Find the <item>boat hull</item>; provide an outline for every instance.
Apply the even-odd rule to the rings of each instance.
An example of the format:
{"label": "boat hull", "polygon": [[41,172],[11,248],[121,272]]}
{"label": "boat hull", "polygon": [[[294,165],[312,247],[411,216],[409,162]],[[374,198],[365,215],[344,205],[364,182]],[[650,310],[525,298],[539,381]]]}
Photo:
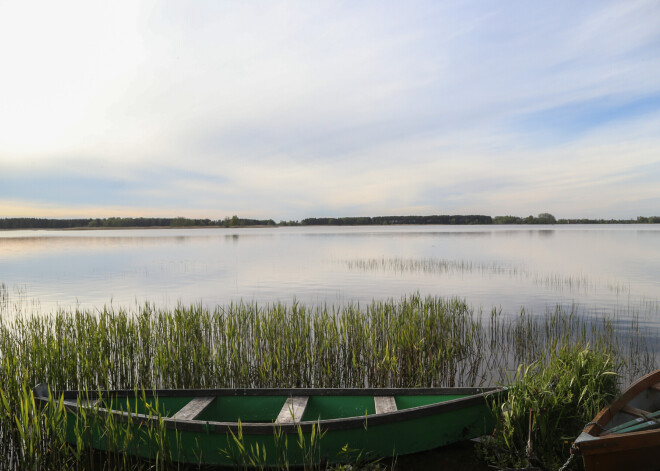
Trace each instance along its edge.
{"label": "boat hull", "polygon": [[[233,465],[251,462],[269,466],[284,464],[299,465],[321,460],[331,463],[351,462],[359,455],[363,458],[381,458],[420,452],[490,433],[494,426],[494,417],[485,396],[503,394],[502,389],[450,388],[426,389],[356,389],[352,390],[310,389],[255,389],[135,392],[129,391],[87,394],[84,398],[74,392],[61,392],[68,415],[67,430],[68,441],[74,443],[82,437],[86,445],[105,451],[117,451],[147,458],[165,451],[173,461],[198,464]],[[296,420],[279,421],[275,418],[284,401],[291,397],[308,397],[305,413]],[[179,419],[184,405],[195,397],[210,397],[212,405],[192,419]],[[374,396],[393,397],[400,408],[392,411],[376,411],[373,406]],[[108,428],[112,429],[112,440],[108,439]],[[242,420],[227,419],[236,415]],[[36,399],[48,400],[43,394]]]}
{"label": "boat hull", "polygon": [[606,443],[600,443],[600,447],[596,446],[582,450],[582,457],[586,471],[619,471],[623,470],[646,471],[656,471],[660,469],[660,434],[656,432],[648,432],[644,434],[636,434],[631,437],[625,437]]}
{"label": "boat hull", "polygon": [[586,471],[611,471],[628,469],[638,471],[657,471],[660,467],[660,431],[659,424],[653,417],[660,409],[660,369],[645,376],[634,383],[614,402],[600,411],[596,417],[585,429],[575,443],[575,449],[581,454]]}

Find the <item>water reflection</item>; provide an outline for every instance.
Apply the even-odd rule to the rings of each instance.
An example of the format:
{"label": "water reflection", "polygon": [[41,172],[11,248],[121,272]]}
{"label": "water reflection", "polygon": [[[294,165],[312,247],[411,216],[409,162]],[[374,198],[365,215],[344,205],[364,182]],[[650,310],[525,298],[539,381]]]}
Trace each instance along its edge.
{"label": "water reflection", "polygon": [[289,302],[340,304],[397,298],[416,292],[425,295],[465,298],[470,304],[487,312],[494,306],[514,314],[524,307],[540,313],[559,304],[567,307],[576,304],[596,313],[645,309],[641,299],[660,300],[660,227],[601,227],[438,226],[294,227],[247,229],[174,229],[106,231],[23,231],[0,233],[0,282],[26,288],[30,296],[47,309],[70,306],[97,307],[111,301],[116,305],[130,305],[147,301],[166,306],[182,303],[227,304],[241,299],[260,303]]}
{"label": "water reflection", "polygon": [[544,230],[538,230],[537,233],[539,236],[544,237],[551,237],[554,235],[555,231],[553,230],[546,229]]}

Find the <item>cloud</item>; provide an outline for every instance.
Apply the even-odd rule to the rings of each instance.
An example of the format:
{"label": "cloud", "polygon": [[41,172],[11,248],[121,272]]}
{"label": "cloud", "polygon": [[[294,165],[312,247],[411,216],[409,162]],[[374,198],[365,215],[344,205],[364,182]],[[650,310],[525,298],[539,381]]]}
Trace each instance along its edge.
{"label": "cloud", "polygon": [[0,3],[0,51],[8,72],[0,76],[0,183],[4,182],[0,217],[21,208],[61,207],[63,213],[122,209],[126,212],[228,215],[297,219],[308,216],[372,215],[411,212],[534,213],[552,209],[557,215],[607,216],[607,204],[622,214],[653,211],[654,187],[629,178],[633,169],[657,163],[660,116],[660,7],[655,1],[624,2],[482,2],[296,2],[266,4],[202,1],[192,4],[168,2],[116,2],[102,6],[92,2],[39,3]]}

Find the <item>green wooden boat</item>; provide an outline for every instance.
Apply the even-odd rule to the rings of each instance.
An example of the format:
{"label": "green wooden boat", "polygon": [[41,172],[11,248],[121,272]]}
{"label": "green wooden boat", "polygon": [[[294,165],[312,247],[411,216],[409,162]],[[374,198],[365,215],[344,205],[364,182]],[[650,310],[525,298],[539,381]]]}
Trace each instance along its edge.
{"label": "green wooden boat", "polygon": [[41,385],[34,389],[35,401],[61,401],[67,413],[67,440],[75,443],[80,437],[87,446],[103,450],[119,451],[145,457],[153,457],[157,449],[162,457],[163,449],[174,461],[230,466],[247,457],[266,466],[275,466],[285,461],[292,465],[301,465],[315,457],[332,463],[352,461],[359,452],[362,457],[377,458],[422,452],[445,445],[491,433],[494,426],[494,417],[485,398],[505,392],[500,388],[326,389],[237,389],[137,391],[127,390],[88,392],[67,391],[50,393],[47,386]]}

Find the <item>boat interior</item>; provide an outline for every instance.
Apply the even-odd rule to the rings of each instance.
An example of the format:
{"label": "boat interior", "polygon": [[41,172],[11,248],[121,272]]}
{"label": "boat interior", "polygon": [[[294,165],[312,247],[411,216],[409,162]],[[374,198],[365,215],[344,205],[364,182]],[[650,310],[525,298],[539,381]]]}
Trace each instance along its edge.
{"label": "boat interior", "polygon": [[657,411],[660,411],[660,382],[644,390],[630,401],[613,417],[610,426],[617,426],[630,421],[639,417],[643,418]]}
{"label": "boat interior", "polygon": [[610,422],[604,424],[604,429],[600,434],[601,437],[611,433],[623,433],[660,428],[660,382],[645,388],[630,400],[617,411]]}
{"label": "boat interior", "polygon": [[[223,422],[282,423],[297,423],[303,421],[311,421],[365,416],[395,412],[400,410],[440,403],[469,396],[469,394],[439,395],[398,395],[388,396],[346,395],[290,396],[283,395],[249,396],[214,395],[208,396],[163,396],[159,397],[143,396],[109,396],[99,400],[81,402],[89,407],[94,406],[134,414],[154,415],[177,420],[190,420]],[[77,401],[70,401],[72,405]]]}

